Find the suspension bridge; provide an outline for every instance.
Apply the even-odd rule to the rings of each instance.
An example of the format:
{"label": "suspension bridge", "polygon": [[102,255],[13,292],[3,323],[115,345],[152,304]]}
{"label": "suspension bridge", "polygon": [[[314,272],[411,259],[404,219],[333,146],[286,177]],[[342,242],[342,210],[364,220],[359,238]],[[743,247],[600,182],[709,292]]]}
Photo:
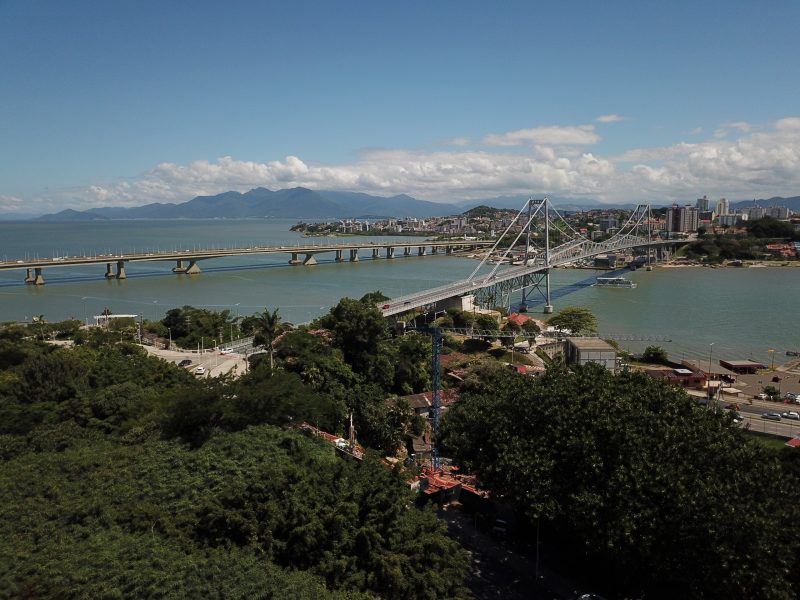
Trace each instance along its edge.
{"label": "suspension bridge", "polygon": [[[522,290],[523,304],[531,294],[541,294],[545,302],[544,313],[553,313],[549,272],[552,268],[564,266],[603,254],[635,250],[645,253],[647,264],[665,254],[667,248],[686,241],[653,236],[654,223],[649,205],[640,203],[614,235],[603,241],[593,241],[582,235],[553,207],[548,198],[538,200],[529,199],[467,279],[395,298],[386,303],[379,303],[379,308],[384,316],[388,317],[412,311],[430,312],[452,304],[453,299],[469,297],[475,305],[490,308],[499,305],[509,306],[511,293]],[[525,246],[520,256],[514,257],[512,250],[521,244]],[[516,233],[512,242],[507,243],[511,231]]]}

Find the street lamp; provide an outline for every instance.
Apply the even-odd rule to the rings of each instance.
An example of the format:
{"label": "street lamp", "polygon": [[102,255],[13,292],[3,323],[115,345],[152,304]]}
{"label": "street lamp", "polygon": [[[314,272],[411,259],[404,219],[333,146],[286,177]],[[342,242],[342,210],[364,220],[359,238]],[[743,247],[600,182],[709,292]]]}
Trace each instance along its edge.
{"label": "street lamp", "polygon": [[171,329],[172,328],[168,327],[169,339],[169,349],[172,350],[172,342]]}
{"label": "street lamp", "polygon": [[770,370],[774,371],[774,363],[775,349],[768,349],[768,352],[771,353],[772,356],[771,361],[771,365]]}
{"label": "street lamp", "polygon": [[712,376],[712,360],[713,348],[714,342],[710,343],[709,358],[708,371],[707,394],[707,399],[710,408],[711,400],[711,388],[710,384]]}
{"label": "street lamp", "polygon": [[84,320],[85,322],[86,327],[88,327],[88,314],[86,308],[86,303],[87,297],[83,296],[81,299],[83,303]]}

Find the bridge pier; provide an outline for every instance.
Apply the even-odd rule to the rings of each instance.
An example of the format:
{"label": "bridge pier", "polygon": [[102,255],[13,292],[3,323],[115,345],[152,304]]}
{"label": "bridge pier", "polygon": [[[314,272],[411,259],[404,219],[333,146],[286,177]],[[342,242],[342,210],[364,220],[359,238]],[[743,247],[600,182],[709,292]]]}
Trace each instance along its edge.
{"label": "bridge pier", "polygon": [[302,264],[306,266],[310,266],[318,264],[317,263],[313,253],[306,253],[306,257],[303,262]]}
{"label": "bridge pier", "polygon": [[335,261],[338,262],[342,262],[344,261],[343,254],[343,250],[336,250],[335,255]]}
{"label": "bridge pier", "polygon": [[298,254],[297,252],[293,252],[292,254],[291,252],[291,259],[289,260],[289,264],[292,265],[298,265],[302,264],[302,261],[298,259]]}
{"label": "bridge pier", "polygon": [[379,249],[377,248],[373,248],[372,251],[372,259],[378,259],[379,257]]}
{"label": "bridge pier", "polygon": [[386,247],[386,258],[389,259],[393,259],[394,257],[394,247]]}
{"label": "bridge pier", "polygon": [[403,256],[406,257],[411,255],[411,248],[407,246],[407,247],[404,248]]}
{"label": "bridge pier", "polygon": [[418,255],[421,256],[425,256],[427,250],[425,246],[420,246],[418,249]]}
{"label": "bridge pier", "polygon": [[190,267],[186,268],[185,273],[190,275],[199,274],[202,272],[200,268],[197,264],[195,260],[190,260],[189,262],[189,266]]}
{"label": "bridge pier", "polygon": [[431,248],[431,252],[433,255],[437,255],[439,252],[439,247],[437,246],[432,246]]}
{"label": "bridge pier", "polygon": [[350,259],[349,257],[350,262],[358,262],[359,260],[358,249],[351,249],[350,252]]}
{"label": "bridge pier", "polygon": [[26,272],[26,276],[24,280],[25,284],[33,284],[35,280],[32,274],[32,269],[27,267]]}
{"label": "bridge pier", "polygon": [[446,255],[452,255],[453,251],[453,247],[451,246],[446,246],[445,251],[446,251]]}
{"label": "bridge pier", "polygon": [[126,274],[124,265],[124,261],[120,260],[117,263],[116,275],[116,279],[126,279]]}
{"label": "bridge pier", "polygon": [[177,274],[181,274],[186,272],[186,270],[183,265],[183,260],[179,258],[176,262],[176,267],[173,268],[172,271]]}

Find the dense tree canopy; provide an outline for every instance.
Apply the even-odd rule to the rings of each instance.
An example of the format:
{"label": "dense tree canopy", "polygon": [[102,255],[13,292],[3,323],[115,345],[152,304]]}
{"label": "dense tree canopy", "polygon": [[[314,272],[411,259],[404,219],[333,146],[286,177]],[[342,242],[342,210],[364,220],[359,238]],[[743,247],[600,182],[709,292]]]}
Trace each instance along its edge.
{"label": "dense tree canopy", "polygon": [[400,475],[372,458],[357,464],[336,456],[331,445],[285,429],[305,419],[335,431],[345,419],[347,401],[385,408],[376,437],[390,439],[408,425],[401,414],[386,407],[383,389],[366,384],[343,362],[334,365],[341,352],[323,343],[329,352],[315,364],[318,372],[305,378],[293,358],[314,353],[316,337],[304,331],[291,334],[294,351],[286,350],[274,375],[265,365],[236,380],[223,377],[200,381],[174,365],[145,355],[139,348],[122,343],[95,345],[91,340],[71,350],[23,340],[0,328],[0,588],[0,597],[73,598],[98,597],[354,598],[425,598],[462,596],[467,563],[462,550],[446,536],[444,526],[430,510],[417,510]]}
{"label": "dense tree canopy", "polygon": [[557,314],[548,319],[547,324],[563,331],[568,331],[577,335],[597,332],[597,320],[595,316],[589,309],[580,307],[566,307]]}
{"label": "dense tree canopy", "polygon": [[540,519],[551,544],[563,546],[572,556],[585,556],[592,573],[621,594],[646,594],[648,598],[796,598],[798,587],[798,540],[786,523],[797,522],[796,479],[769,452],[748,439],[732,424],[729,416],[700,409],[682,391],[638,373],[625,372],[616,376],[594,364],[574,371],[552,370],[537,380],[493,372],[472,381],[463,401],[448,412],[443,421],[443,442],[464,466],[474,471],[494,494],[517,507],[531,522]]}

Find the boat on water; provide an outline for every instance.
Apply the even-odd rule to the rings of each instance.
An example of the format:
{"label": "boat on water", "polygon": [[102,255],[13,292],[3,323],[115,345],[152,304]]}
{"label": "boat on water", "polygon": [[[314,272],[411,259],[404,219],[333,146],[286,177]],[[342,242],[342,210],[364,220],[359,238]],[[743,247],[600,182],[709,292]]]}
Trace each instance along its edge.
{"label": "boat on water", "polygon": [[623,277],[597,277],[594,286],[599,287],[626,288],[636,288],[637,284]]}

